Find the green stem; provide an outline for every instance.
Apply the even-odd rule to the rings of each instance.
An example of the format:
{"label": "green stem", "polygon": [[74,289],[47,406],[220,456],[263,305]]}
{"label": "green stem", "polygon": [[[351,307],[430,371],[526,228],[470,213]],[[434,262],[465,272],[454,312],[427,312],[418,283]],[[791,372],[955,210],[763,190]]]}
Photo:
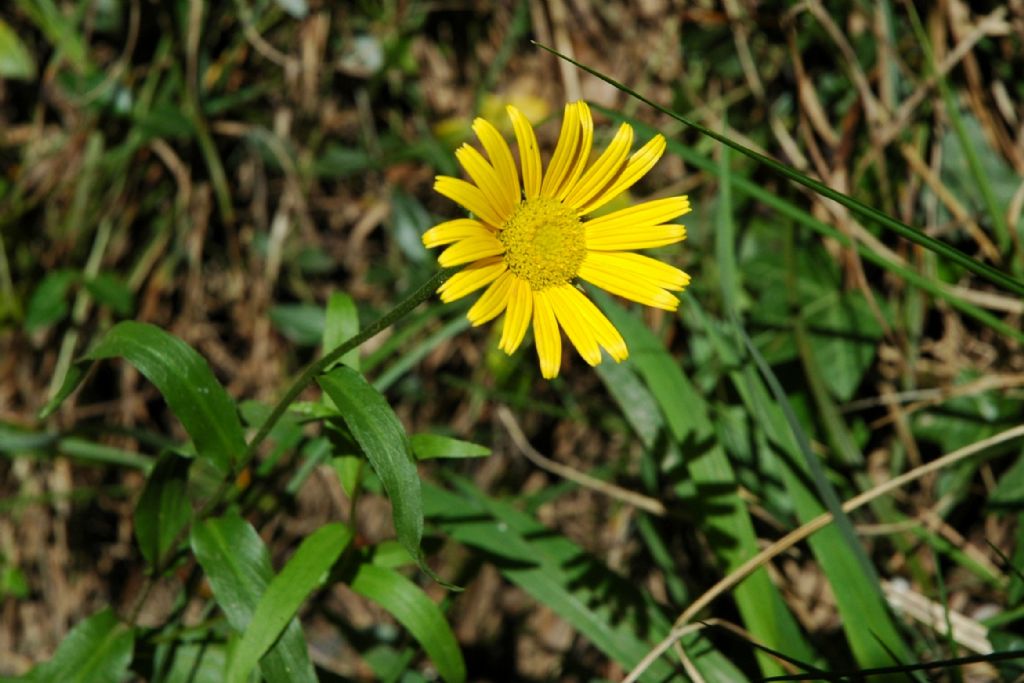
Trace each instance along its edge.
{"label": "green stem", "polygon": [[257,449],[266,438],[273,427],[300,393],[316,378],[346,353],[356,348],[392,325],[434,294],[438,287],[443,284],[458,268],[447,268],[439,271],[386,314],[308,366],[279,400],[270,414],[263,423],[234,468],[236,473],[245,468],[255,455]]}

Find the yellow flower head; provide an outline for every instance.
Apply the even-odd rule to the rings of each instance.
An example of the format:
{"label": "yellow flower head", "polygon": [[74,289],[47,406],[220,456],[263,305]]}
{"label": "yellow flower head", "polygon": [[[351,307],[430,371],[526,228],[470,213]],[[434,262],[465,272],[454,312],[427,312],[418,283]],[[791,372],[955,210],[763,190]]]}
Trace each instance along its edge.
{"label": "yellow flower head", "polygon": [[475,327],[506,313],[499,347],[510,355],[519,347],[531,322],[543,377],[556,378],[561,364],[561,327],[585,361],[594,366],[601,362],[602,346],[617,362],[628,358],[627,346],[618,331],[574,283],[578,278],[628,299],[666,310],[676,310],[679,300],[669,292],[682,290],[691,278],[681,270],[630,250],[668,245],[685,239],[685,226],[667,222],[691,211],[686,195],[650,201],[595,218],[586,217],[632,186],[651,169],[665,151],[665,139],[659,134],[630,156],[634,130],[623,123],[606,150],[589,165],[593,136],[593,120],[586,102],[567,103],[561,133],[545,173],[534,132],[524,115],[512,105],[507,107],[518,144],[522,184],[511,149],[493,125],[479,117],[472,126],[487,156],[466,143],[455,154],[472,182],[439,175],[433,189],[468,209],[475,217],[442,222],[422,235],[426,247],[449,245],[438,257],[442,267],[468,264],[438,289],[442,300],[449,303],[487,285],[487,290],[468,311],[468,318]]}

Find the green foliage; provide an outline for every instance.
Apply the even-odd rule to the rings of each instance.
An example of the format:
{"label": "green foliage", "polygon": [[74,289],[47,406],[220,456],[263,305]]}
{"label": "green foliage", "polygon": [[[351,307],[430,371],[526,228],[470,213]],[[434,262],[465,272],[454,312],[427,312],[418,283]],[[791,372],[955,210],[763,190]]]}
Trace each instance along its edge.
{"label": "green foliage", "polygon": [[135,634],[131,627],[119,621],[110,608],[105,608],[76,625],[65,638],[51,660],[36,667],[28,676],[28,681],[46,683],[58,681],[70,683],[119,683],[127,674],[133,651]]}
{"label": "green foliage", "polygon": [[240,641],[235,647],[227,669],[227,682],[232,683],[246,681],[253,667],[267,652],[279,638],[283,630],[291,624],[299,607],[324,580],[328,571],[348,545],[352,537],[351,531],[342,524],[334,523],[323,526],[306,538],[281,572],[274,576],[263,592]]}
{"label": "green foliage", "polygon": [[[275,583],[268,551],[254,528],[234,511],[218,517],[203,520],[193,525],[191,532],[191,548],[210,583],[216,601],[232,628],[238,633],[247,634],[256,615],[272,610],[277,619],[284,613],[274,603],[260,609],[264,597],[270,593],[269,586]],[[246,658],[262,655],[260,666],[263,677],[270,683],[293,681],[317,681],[309,657],[299,621],[289,615],[282,633],[279,627],[272,630],[280,635],[269,651],[265,642],[266,626],[261,623],[255,637],[261,639],[247,645]],[[278,581],[276,592],[282,591]]]}
{"label": "green foliage", "polygon": [[359,566],[350,583],[353,591],[379,604],[398,620],[417,640],[433,661],[443,679],[452,683],[458,683],[466,680],[465,664],[457,641],[440,609],[413,583],[393,569],[365,563]]}
{"label": "green foliage", "polygon": [[[632,100],[607,116],[632,123],[639,141],[660,132],[668,138],[667,173],[635,193],[694,193],[687,248],[658,254],[695,275],[678,315],[641,315],[587,289],[629,343],[630,360],[589,370],[576,358],[557,382],[539,383],[530,350],[509,357],[494,350],[499,327],[470,331],[464,302],[443,306],[433,294],[451,271],[437,271],[420,238],[442,211],[428,192],[431,175],[460,173],[451,150],[470,138],[469,122],[524,94],[504,72],[525,69],[527,84],[547,76],[528,38],[539,33],[530,3],[453,9],[424,3],[351,3],[338,10],[300,0],[152,3],[16,0],[0,22],[0,99],[5,117],[0,192],[0,346],[3,375],[0,465],[7,476],[1,508],[19,526],[40,506],[61,510],[54,537],[72,536],[76,560],[118,511],[135,533],[117,609],[74,606],[78,621],[52,654],[19,680],[178,683],[322,680],[373,675],[386,682],[514,677],[522,671],[489,671],[552,633],[569,633],[546,677],[597,681],[646,662],[638,680],[737,681],[818,669],[911,676],[915,659],[955,671],[962,650],[947,597],[999,612],[977,624],[1002,678],[1017,677],[1024,589],[1024,461],[1018,440],[1009,440],[847,515],[839,505],[910,468],[1014,427],[1020,420],[1019,370],[1021,266],[1019,122],[1020,63],[998,30],[969,47],[974,58],[936,78],[931,39],[909,5],[829,10],[847,30],[850,53],[837,50],[813,3],[785,17],[792,44],[780,44],[744,6],[670,23],[638,82],[657,81],[658,104],[593,71]],[[776,539],[826,513],[833,522],[756,568],[678,629],[677,617]],[[532,467],[490,418],[498,404],[512,409],[533,446],[587,477],[560,479]],[[6,547],[0,555],[0,596],[10,605],[39,598],[39,569]],[[918,595],[942,605],[942,621],[920,625],[893,613],[881,580],[907,578]],[[630,14],[615,4],[575,23],[580,35]],[[889,108],[934,81],[936,94],[906,110]],[[930,152],[928,175],[902,161],[908,152]],[[906,117],[884,145],[882,116]],[[799,606],[807,584],[829,598]],[[164,611],[149,609],[163,590],[173,593]],[[863,96],[861,70],[883,105]],[[351,601],[372,605],[369,627]],[[621,489],[656,505],[634,508]],[[27,395],[38,374],[51,388]],[[336,654],[350,670],[326,672]]]}
{"label": "green foliage", "polygon": [[359,447],[381,481],[392,503],[394,525],[400,541],[412,557],[421,559],[420,542],[423,531],[423,519],[420,480],[405,431],[384,397],[357,372],[346,366],[340,366],[318,379],[319,384],[337,407],[341,418],[345,423]]}
{"label": "green foliage", "polygon": [[160,458],[148,477],[134,512],[134,529],[139,548],[147,562],[152,565],[158,565],[163,562],[169,552],[175,549],[176,542],[191,520],[192,512],[187,494],[189,462],[176,454],[168,453]]}
{"label": "green foliage", "polygon": [[234,403],[217,380],[204,359],[183,341],[152,325],[133,322],[122,322],[110,329],[69,371],[58,393],[43,409],[42,416],[51,415],[78,386],[92,362],[102,359],[118,357],[124,358],[155,384],[192,439],[198,454],[225,473],[241,455],[245,444]]}
{"label": "green foliage", "polygon": [[30,53],[11,26],[4,20],[0,18],[0,77],[11,79],[31,80],[36,72],[35,63]]}

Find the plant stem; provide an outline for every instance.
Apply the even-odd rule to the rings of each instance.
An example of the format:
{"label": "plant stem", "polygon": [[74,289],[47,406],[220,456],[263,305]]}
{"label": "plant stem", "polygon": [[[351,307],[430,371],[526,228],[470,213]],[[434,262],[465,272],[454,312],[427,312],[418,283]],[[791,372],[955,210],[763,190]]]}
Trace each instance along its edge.
{"label": "plant stem", "polygon": [[249,443],[246,450],[235,465],[233,470],[236,474],[246,467],[255,455],[256,451],[288,407],[309,384],[346,353],[367,341],[392,325],[434,294],[437,288],[443,284],[458,268],[447,268],[439,271],[431,278],[398,304],[389,312],[317,360],[310,363],[276,404],[272,412],[264,421],[256,434]]}
{"label": "plant stem", "polygon": [[[456,272],[459,268],[446,268],[439,271],[383,316],[318,359],[308,365],[279,400],[270,414],[264,421],[242,455],[234,465],[230,474],[194,516],[193,523],[208,518],[223,500],[226,493],[255,455],[258,448],[290,405],[313,380],[349,351],[356,348],[392,325],[434,294],[438,287]],[[152,574],[148,577],[129,614],[128,623],[135,622],[154,584],[155,578],[161,576],[173,562],[180,544],[191,526],[179,532],[165,557],[159,559]]]}

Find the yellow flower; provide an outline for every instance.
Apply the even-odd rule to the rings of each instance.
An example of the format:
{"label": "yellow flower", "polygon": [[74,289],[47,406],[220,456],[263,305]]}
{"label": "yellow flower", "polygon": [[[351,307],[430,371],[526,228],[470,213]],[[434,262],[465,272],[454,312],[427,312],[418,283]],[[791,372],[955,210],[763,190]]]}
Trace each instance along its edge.
{"label": "yellow flower", "polygon": [[633,185],[651,169],[665,151],[665,139],[659,134],[630,156],[634,130],[623,123],[605,151],[588,167],[593,139],[593,119],[584,101],[567,104],[557,145],[544,173],[536,138],[528,119],[514,106],[507,107],[518,144],[522,182],[509,146],[492,124],[479,117],[472,126],[488,157],[466,143],[455,154],[472,182],[438,175],[433,189],[463,206],[475,216],[443,222],[422,235],[426,247],[449,245],[438,257],[442,267],[469,264],[438,288],[442,300],[449,303],[486,286],[486,290],[467,313],[474,327],[506,313],[499,348],[511,355],[519,346],[531,321],[543,377],[556,378],[561,364],[561,327],[585,361],[591,365],[600,364],[602,346],[617,363],[629,357],[627,347],[619,332],[575,284],[577,278],[633,301],[668,310],[676,310],[679,300],[670,292],[683,290],[691,278],[683,271],[631,250],[668,245],[685,239],[685,226],[666,222],[690,212],[689,198],[681,196],[650,201],[597,217],[587,217]]}

